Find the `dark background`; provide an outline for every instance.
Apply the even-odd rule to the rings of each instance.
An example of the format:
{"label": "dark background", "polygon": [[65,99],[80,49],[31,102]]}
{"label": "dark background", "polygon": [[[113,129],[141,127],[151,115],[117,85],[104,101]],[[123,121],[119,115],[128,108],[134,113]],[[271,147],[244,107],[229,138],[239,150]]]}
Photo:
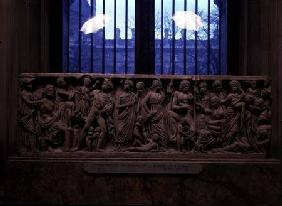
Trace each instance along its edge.
{"label": "dark background", "polygon": [[[53,203],[86,203],[93,202],[97,204],[153,204],[169,204],[176,203],[180,204],[189,199],[185,194],[195,195],[192,186],[199,187],[196,191],[202,191],[209,198],[223,198],[227,203],[239,201],[237,205],[254,205],[257,197],[263,198],[266,205],[278,205],[274,189],[281,189],[280,170],[280,166],[272,168],[269,164],[261,165],[261,169],[235,164],[228,167],[219,169],[214,165],[205,172],[206,180],[197,179],[193,184],[193,178],[180,176],[113,176],[93,177],[96,182],[92,184],[91,192],[101,191],[100,198],[103,193],[109,198],[92,199],[86,195],[85,198],[90,201],[83,201],[83,194],[87,187],[82,191],[78,190],[76,194],[71,193],[64,198],[58,193],[43,196],[44,191],[39,189],[36,197],[28,197],[24,191],[36,187],[27,184],[28,178],[42,180],[44,173],[37,168],[45,167],[50,170],[48,174],[58,174],[54,181],[60,180],[67,181],[66,177],[73,176],[76,184],[88,184],[84,176],[76,170],[77,166],[69,164],[66,168],[70,167],[66,175],[60,171],[65,169],[61,164],[38,166],[32,166],[32,171],[28,173],[26,181],[19,182],[18,177],[27,171],[18,163],[7,168],[8,152],[14,148],[9,148],[8,141],[12,141],[16,138],[15,133],[17,100],[17,75],[23,72],[59,72],[61,68],[60,57],[61,51],[60,36],[62,22],[56,18],[60,12],[59,0],[0,0],[0,102],[0,200],[9,199],[7,196],[14,192],[20,203],[39,200],[46,203],[50,198],[54,198]],[[271,158],[279,159],[281,155],[281,128],[278,121],[282,119],[282,29],[282,0],[228,0],[228,73],[234,75],[267,75],[272,78],[273,116],[273,134],[271,152]],[[212,196],[215,183],[207,181],[215,175],[221,175],[222,179],[233,179],[236,184],[228,184],[227,189],[223,191],[224,196]],[[17,177],[11,185],[17,185],[21,182],[21,189],[14,190],[6,186],[11,177]],[[251,185],[245,184],[246,177],[255,177],[258,184]],[[202,199],[209,205],[218,205],[215,201]],[[201,202],[202,197],[192,199],[191,203]],[[175,194],[175,200],[169,201],[170,196]],[[173,192],[167,192],[165,188],[173,189]],[[33,190],[27,194],[36,193],[37,189]],[[231,191],[240,193],[233,196]],[[46,181],[51,188],[53,183]],[[35,180],[34,185],[41,185]],[[237,191],[246,188],[245,192]],[[254,192],[246,192],[253,188]],[[67,200],[71,195],[75,198]],[[112,185],[109,190],[106,185]],[[64,186],[57,186],[63,190]],[[115,195],[108,191],[113,190]],[[8,188],[6,194],[4,188]]]}

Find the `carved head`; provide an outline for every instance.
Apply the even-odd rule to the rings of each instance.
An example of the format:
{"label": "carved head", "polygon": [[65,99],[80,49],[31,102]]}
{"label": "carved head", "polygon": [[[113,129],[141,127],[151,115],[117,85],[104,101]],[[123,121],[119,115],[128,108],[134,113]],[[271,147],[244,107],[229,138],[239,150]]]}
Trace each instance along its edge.
{"label": "carved head", "polygon": [[270,80],[264,80],[264,87],[269,87],[270,85]]}
{"label": "carved head", "polygon": [[32,89],[32,83],[34,79],[32,78],[21,78],[20,81],[21,86],[25,88],[26,89]]}
{"label": "carved head", "polygon": [[90,76],[89,75],[85,75],[84,77],[83,75],[83,85],[86,87],[91,87],[91,85],[92,81]]}
{"label": "carved head", "polygon": [[157,91],[161,89],[162,89],[162,84],[160,80],[158,79],[154,79],[156,80],[153,80],[151,88]]}
{"label": "carved head", "polygon": [[212,98],[211,96],[210,103],[210,107],[213,109],[217,109],[220,105],[220,100],[217,96],[213,96]]}
{"label": "carved head", "polygon": [[222,90],[222,81],[218,80],[215,80],[212,85],[213,90],[216,92],[221,92]]}
{"label": "carved head", "polygon": [[201,82],[199,85],[199,90],[200,94],[205,94],[208,90],[207,86],[208,88],[207,82]]}
{"label": "carved head", "polygon": [[184,92],[188,92],[190,88],[190,82],[187,80],[183,80],[180,82],[179,89],[180,91]]}
{"label": "carved head", "polygon": [[232,92],[240,92],[241,90],[241,86],[240,82],[236,80],[233,80],[229,82],[229,86],[230,86]]}
{"label": "carved head", "polygon": [[182,124],[182,130],[185,131],[189,131],[191,128],[191,126],[188,120],[184,120]]}
{"label": "carved head", "polygon": [[250,80],[246,82],[249,87],[253,89],[256,89],[257,85],[257,81],[255,80]]}
{"label": "carved head", "polygon": [[258,88],[257,87],[257,82],[258,81],[255,80],[251,81],[251,87],[254,89]]}
{"label": "carved head", "polygon": [[67,87],[65,86],[67,85],[65,79],[62,77],[60,77],[56,79],[58,80],[55,82],[57,82],[57,86],[61,88]]}
{"label": "carved head", "polygon": [[55,96],[55,87],[52,85],[48,84],[47,86],[46,84],[45,91],[45,97],[50,98],[54,98]]}
{"label": "carved head", "polygon": [[113,88],[113,84],[111,80],[109,79],[104,79],[102,86],[102,90],[105,92],[108,92],[112,90]]}
{"label": "carved head", "polygon": [[124,90],[129,91],[131,91],[133,88],[134,84],[132,80],[126,79],[124,82]]}
{"label": "carved head", "polygon": [[254,101],[254,106],[256,106],[256,107],[261,109],[262,110],[266,109],[266,105],[263,98],[255,98]]}
{"label": "carved head", "polygon": [[142,82],[137,82],[136,85],[137,92],[143,92],[145,87],[144,83]]}

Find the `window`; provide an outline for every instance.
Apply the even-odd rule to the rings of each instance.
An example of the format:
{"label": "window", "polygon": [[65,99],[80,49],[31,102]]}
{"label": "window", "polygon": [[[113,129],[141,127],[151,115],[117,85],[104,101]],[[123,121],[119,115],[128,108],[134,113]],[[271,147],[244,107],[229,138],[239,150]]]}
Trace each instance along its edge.
{"label": "window", "polygon": [[[68,33],[66,47],[68,53],[64,56],[66,59],[64,67],[69,72],[85,72],[108,73],[134,73],[134,55],[135,51],[134,28],[135,17],[134,6],[135,1],[125,0],[74,0],[70,1],[65,1],[65,12],[68,19],[64,22],[68,25],[64,33]],[[89,18],[102,14],[107,14],[110,20],[105,27],[101,28],[95,34],[85,34],[80,31],[83,25]]]}
{"label": "window", "polygon": [[[84,72],[107,73],[144,73],[167,74],[226,74],[226,28],[227,24],[226,13],[226,0],[136,0],[64,0],[64,64],[65,72]],[[198,17],[201,24],[198,29],[185,28],[181,28],[172,17],[176,16],[179,12],[189,12],[194,14]],[[104,27],[93,33],[85,34],[80,30],[89,19],[99,15],[104,15],[108,17]]]}

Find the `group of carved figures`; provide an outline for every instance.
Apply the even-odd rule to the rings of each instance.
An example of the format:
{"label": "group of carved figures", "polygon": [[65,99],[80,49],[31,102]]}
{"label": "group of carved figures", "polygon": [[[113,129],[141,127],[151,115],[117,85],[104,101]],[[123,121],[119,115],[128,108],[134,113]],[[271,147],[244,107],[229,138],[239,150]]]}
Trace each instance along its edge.
{"label": "group of carved figures", "polygon": [[79,151],[114,152],[209,152],[220,153],[224,152],[247,153],[265,153],[269,144],[271,133],[271,89],[269,80],[203,80],[195,81],[183,79],[169,79],[115,78],[111,79],[85,75],[80,77],[21,77],[20,81],[18,121],[19,125],[19,147],[22,152],[59,151],[71,152]]}

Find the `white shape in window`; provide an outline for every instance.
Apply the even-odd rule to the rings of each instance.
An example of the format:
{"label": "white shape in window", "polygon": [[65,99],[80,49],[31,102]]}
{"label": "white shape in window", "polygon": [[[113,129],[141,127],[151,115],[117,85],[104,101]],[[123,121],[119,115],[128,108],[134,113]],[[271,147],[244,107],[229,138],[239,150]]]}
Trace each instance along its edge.
{"label": "white shape in window", "polygon": [[97,14],[97,15],[91,18],[84,23],[80,31],[81,31],[85,34],[95,33],[99,30],[103,28],[108,23],[110,19],[109,15],[105,14]]}
{"label": "white shape in window", "polygon": [[176,26],[180,27],[182,29],[190,30],[194,31],[198,31],[202,26],[203,28],[203,23],[201,17],[190,11],[176,11],[174,16],[172,18],[175,22]]}

